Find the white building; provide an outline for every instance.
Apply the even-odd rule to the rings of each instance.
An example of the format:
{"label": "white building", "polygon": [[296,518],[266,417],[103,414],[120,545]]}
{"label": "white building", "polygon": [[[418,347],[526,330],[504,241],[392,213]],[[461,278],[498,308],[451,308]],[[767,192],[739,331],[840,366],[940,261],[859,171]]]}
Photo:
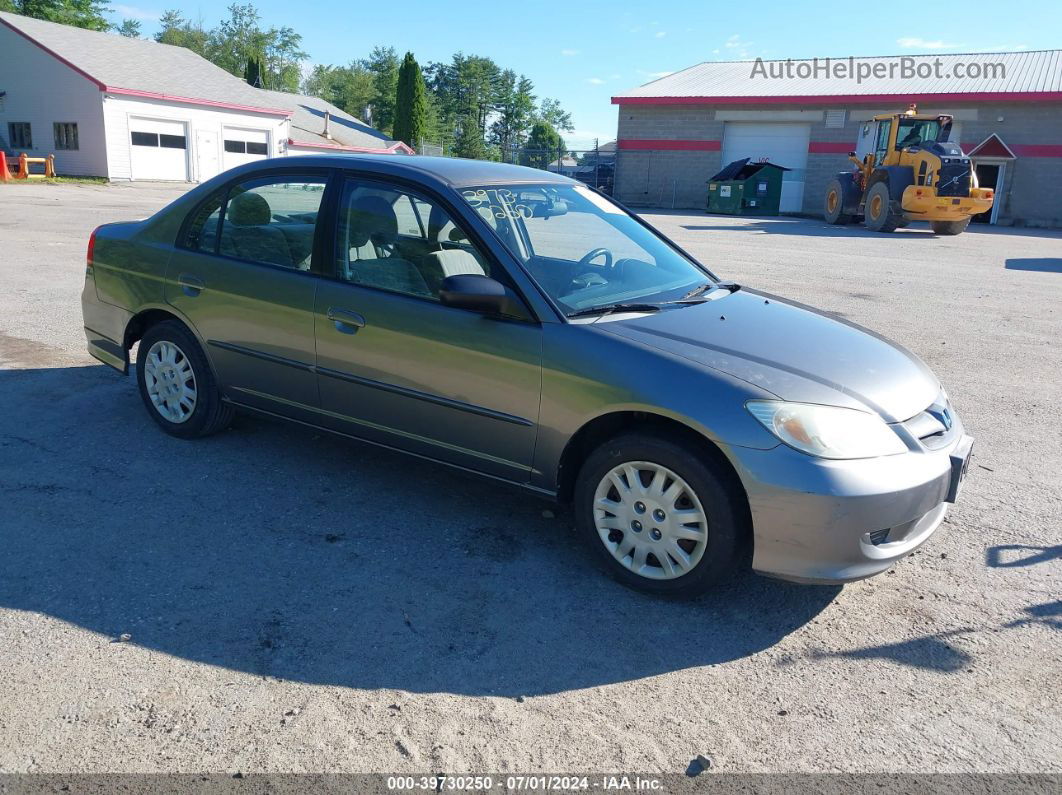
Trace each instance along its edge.
{"label": "white building", "polygon": [[116,180],[136,179],[202,181],[238,164],[271,156],[357,152],[406,153],[413,151],[319,98],[257,89],[185,48],[61,25],[0,11],[0,149],[8,155],[54,156],[58,175],[101,176]]}

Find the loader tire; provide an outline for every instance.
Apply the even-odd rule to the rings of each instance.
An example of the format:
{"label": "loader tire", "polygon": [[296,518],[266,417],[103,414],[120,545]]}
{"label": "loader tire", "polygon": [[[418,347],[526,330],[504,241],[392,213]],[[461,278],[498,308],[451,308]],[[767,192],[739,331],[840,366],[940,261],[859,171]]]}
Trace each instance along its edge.
{"label": "loader tire", "polygon": [[935,221],[931,222],[932,231],[938,235],[958,235],[965,231],[970,223],[970,218],[956,221]]}
{"label": "loader tire", "polygon": [[867,193],[865,204],[865,225],[869,230],[877,232],[893,232],[903,220],[902,214],[894,211],[892,207],[888,186],[885,182],[876,182]]}
{"label": "loader tire", "polygon": [[854,216],[843,212],[844,204],[844,189],[839,179],[835,178],[827,184],[824,202],[824,218],[827,223],[839,225],[851,224]]}

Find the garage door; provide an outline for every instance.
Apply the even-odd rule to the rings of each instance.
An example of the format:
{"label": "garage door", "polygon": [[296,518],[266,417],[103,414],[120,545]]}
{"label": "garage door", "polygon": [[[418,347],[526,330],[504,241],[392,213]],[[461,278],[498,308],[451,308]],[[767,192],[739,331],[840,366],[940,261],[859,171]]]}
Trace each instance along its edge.
{"label": "garage door", "polygon": [[754,161],[765,160],[793,170],[784,173],[780,209],[784,212],[799,212],[802,208],[810,132],[810,125],[801,123],[763,123],[725,122],[722,161],[724,165],[739,159],[748,158]]}
{"label": "garage door", "polygon": [[184,122],[157,119],[129,118],[130,134],[131,178],[137,180],[178,180],[183,181],[188,179],[188,149],[187,126]]}
{"label": "garage door", "polygon": [[239,165],[268,157],[268,131],[260,130],[226,127],[223,131],[224,135],[224,166],[226,170]]}

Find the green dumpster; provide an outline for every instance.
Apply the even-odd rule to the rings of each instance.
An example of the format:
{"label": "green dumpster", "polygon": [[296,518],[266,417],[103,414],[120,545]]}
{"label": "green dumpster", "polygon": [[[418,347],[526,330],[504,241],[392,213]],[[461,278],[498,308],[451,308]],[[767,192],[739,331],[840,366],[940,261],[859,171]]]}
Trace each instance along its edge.
{"label": "green dumpster", "polygon": [[790,169],[765,161],[751,162],[747,158],[731,163],[708,182],[707,212],[737,215],[778,215],[783,174]]}

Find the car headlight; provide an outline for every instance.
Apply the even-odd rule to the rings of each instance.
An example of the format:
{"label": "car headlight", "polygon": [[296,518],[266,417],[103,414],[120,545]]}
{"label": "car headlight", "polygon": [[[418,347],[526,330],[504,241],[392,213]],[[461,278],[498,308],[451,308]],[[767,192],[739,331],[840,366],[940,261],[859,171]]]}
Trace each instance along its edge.
{"label": "car headlight", "polygon": [[854,409],[812,404],[753,400],[746,403],[747,409],[764,427],[784,443],[807,454],[828,459],[856,459],[898,454],[908,449],[898,435],[876,414]]}

